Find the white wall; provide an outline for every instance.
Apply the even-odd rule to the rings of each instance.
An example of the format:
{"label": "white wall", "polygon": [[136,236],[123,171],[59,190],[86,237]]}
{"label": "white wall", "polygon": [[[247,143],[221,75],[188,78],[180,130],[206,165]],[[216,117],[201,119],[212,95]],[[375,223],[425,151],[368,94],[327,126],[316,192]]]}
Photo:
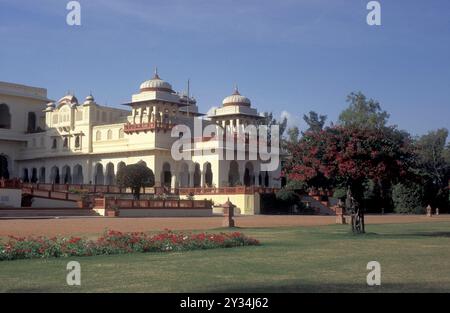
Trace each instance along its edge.
{"label": "white wall", "polygon": [[0,208],[9,208],[11,207],[16,208],[20,208],[21,206],[22,192],[20,189],[14,189],[0,188]]}

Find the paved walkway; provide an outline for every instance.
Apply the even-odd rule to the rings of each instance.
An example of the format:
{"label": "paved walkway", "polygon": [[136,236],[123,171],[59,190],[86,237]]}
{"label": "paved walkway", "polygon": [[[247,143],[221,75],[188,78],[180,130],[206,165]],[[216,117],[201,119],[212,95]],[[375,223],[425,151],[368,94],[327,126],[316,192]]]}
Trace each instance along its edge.
{"label": "paved walkway", "polygon": [[[101,233],[106,229],[111,229],[121,231],[158,231],[166,229],[177,230],[200,230],[212,229],[221,227],[223,218],[219,217],[166,218],[113,218],[91,217],[82,217],[84,218],[26,219],[6,219],[0,220],[0,237],[11,235],[17,236],[42,235],[48,236],[63,235],[92,235]],[[241,216],[236,218],[236,225],[241,228],[256,227],[314,226],[335,224],[335,216],[277,216],[259,215],[257,216]],[[403,223],[436,222],[443,221],[450,222],[450,215],[443,215],[431,218],[424,216],[384,215],[385,216],[373,215],[368,215],[366,218],[366,224]]]}

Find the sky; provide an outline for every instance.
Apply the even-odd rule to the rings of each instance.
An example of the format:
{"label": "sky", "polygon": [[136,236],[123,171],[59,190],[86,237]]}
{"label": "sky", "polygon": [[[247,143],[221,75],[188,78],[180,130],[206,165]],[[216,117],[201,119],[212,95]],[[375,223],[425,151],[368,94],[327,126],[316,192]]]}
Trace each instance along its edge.
{"label": "sky", "polygon": [[0,80],[47,88],[49,97],[57,101],[70,90],[81,102],[91,91],[98,103],[115,106],[128,102],[144,80],[151,79],[156,66],[162,79],[171,83],[175,90],[184,91],[190,78],[191,92],[197,100],[200,111],[205,112],[217,105],[238,86],[241,93],[251,99],[252,105],[261,112],[269,111],[278,116],[287,116],[290,124],[305,128],[302,116],[312,110],[327,115],[329,121],[335,121],[346,106],[346,96],[353,91],[361,91],[368,97],[378,100],[383,108],[390,113],[390,123],[417,136],[441,127],[450,128],[450,0],[381,0],[381,26],[369,26],[366,21],[368,0],[129,0],[81,0],[81,26],[69,26],[66,22],[68,0],[0,0]]}

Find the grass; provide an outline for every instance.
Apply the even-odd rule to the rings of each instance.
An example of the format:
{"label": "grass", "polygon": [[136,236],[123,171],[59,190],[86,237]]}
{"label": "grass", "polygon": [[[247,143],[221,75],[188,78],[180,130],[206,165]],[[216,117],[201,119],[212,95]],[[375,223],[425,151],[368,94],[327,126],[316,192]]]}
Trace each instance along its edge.
{"label": "grass", "polygon": [[[239,229],[246,234],[262,241],[261,246],[174,253],[151,253],[62,259],[24,260],[0,262],[0,292],[7,292],[450,292],[450,222],[439,222],[435,223],[368,225],[368,234],[356,237],[350,233],[348,226],[300,227],[256,229]],[[71,259],[81,262],[81,287],[66,286],[66,265]],[[374,260],[381,263],[382,285],[378,287],[366,286],[367,263]]]}

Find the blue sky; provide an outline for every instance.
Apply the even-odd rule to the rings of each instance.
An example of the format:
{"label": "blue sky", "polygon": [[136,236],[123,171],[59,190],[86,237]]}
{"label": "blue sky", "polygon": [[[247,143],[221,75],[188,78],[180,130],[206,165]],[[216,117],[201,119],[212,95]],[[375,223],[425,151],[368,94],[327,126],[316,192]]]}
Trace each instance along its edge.
{"label": "blue sky", "polygon": [[129,101],[132,94],[137,92],[141,81],[151,78],[155,65],[159,70],[160,76],[171,83],[176,90],[185,90],[187,78],[191,79],[191,91],[197,99],[201,112],[220,104],[222,99],[232,92],[234,84],[238,84],[241,93],[251,98],[253,105],[261,111],[269,111],[290,116],[292,124],[297,123],[303,128],[301,116],[311,110],[327,115],[333,121],[346,106],[346,95],[353,91],[361,91],[369,97],[376,98],[391,115],[390,122],[417,135],[441,127],[450,128],[450,1],[381,0],[382,26],[368,26],[366,22],[366,0],[157,0],[128,1],[120,0],[81,0],[82,27],[71,27],[66,24],[66,0],[42,0],[36,1],[0,0],[0,80],[46,87],[51,98],[56,100],[72,89],[81,101],[92,91],[98,102],[114,106]]}

